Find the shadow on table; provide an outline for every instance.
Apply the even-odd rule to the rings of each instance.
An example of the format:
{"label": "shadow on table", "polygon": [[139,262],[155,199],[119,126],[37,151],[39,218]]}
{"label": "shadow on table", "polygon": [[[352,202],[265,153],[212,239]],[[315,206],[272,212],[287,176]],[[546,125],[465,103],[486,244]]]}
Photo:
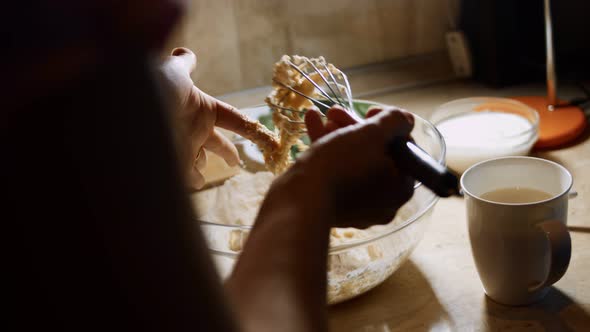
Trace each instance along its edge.
{"label": "shadow on table", "polygon": [[534,148],[530,155],[534,157],[550,160],[555,162],[571,170],[569,164],[574,163],[575,165],[575,160],[570,160],[569,163],[557,156],[560,154],[560,150],[578,145],[586,141],[590,138],[590,124],[581,135],[574,141],[562,146],[550,148],[542,149]]}
{"label": "shadow on table", "polygon": [[580,305],[575,302],[556,288],[552,287],[546,297],[541,301],[530,306],[516,307],[505,306],[497,303],[491,300],[486,296],[484,299],[484,305],[486,312],[486,319],[484,331],[522,330],[529,331],[588,331],[590,328],[590,314]]}
{"label": "shadow on table", "polygon": [[534,157],[548,160],[559,164],[569,169],[569,167],[568,163],[561,158],[557,156],[554,152],[556,150],[540,150],[538,151],[533,151],[530,156]]}
{"label": "shadow on table", "polygon": [[454,331],[453,325],[448,314],[442,306],[422,271],[409,259],[399,270],[381,285],[366,294],[346,302],[332,306],[329,310],[331,331],[420,331],[437,330]]}

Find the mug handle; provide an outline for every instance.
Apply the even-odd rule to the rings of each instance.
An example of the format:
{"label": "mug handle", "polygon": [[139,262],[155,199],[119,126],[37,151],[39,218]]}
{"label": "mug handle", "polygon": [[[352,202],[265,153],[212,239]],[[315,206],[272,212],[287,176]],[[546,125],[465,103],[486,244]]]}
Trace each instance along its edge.
{"label": "mug handle", "polygon": [[573,199],[577,197],[578,196],[578,192],[577,191],[572,189],[568,193],[568,199]]}
{"label": "mug handle", "polygon": [[562,278],[568,268],[571,256],[571,238],[566,225],[558,220],[549,220],[538,224],[535,226],[540,228],[549,242],[550,250],[550,262],[549,271],[545,280],[538,285],[529,289],[530,291],[534,291],[552,285]]}

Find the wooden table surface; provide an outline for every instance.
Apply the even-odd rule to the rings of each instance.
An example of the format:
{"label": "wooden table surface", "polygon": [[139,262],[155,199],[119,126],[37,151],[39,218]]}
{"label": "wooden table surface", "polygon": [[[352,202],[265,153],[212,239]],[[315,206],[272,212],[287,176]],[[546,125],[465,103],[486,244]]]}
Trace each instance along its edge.
{"label": "wooden table surface", "polygon": [[[574,176],[574,188],[580,194],[570,202],[568,222],[572,239],[573,252],[569,269],[563,278],[557,282],[543,301],[527,307],[506,307],[490,301],[484,294],[470,251],[464,202],[461,198],[441,199],[436,205],[427,233],[408,261],[386,282],[363,296],[330,308],[330,322],[332,331],[590,331],[590,140],[588,133],[575,145],[554,151],[534,152],[533,155],[553,160],[567,167]],[[481,86],[465,83],[453,83],[445,85],[381,96],[372,99],[380,102],[402,106],[427,118],[437,105],[453,99],[478,95],[499,96],[543,94],[543,87],[530,86],[500,90],[489,90]],[[562,93],[566,97],[579,95],[576,90],[566,88]]]}

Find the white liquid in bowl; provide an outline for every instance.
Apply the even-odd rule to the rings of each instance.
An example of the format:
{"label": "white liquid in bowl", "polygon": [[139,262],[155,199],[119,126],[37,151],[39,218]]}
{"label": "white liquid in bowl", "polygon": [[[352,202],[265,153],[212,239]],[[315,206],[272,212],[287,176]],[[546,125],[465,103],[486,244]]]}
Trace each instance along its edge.
{"label": "white liquid in bowl", "polygon": [[447,163],[450,168],[458,172],[463,172],[472,165],[483,160],[504,156],[510,156],[527,155],[537,135],[532,129],[533,124],[525,118],[514,114],[490,111],[488,112],[476,112],[463,114],[443,120],[437,126],[445,140],[447,148]]}

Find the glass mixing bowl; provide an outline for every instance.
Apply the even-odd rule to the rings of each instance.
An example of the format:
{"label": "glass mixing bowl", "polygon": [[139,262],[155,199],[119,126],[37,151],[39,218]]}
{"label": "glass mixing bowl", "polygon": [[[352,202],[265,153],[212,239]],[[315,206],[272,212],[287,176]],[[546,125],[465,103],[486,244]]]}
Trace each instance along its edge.
{"label": "glass mixing bowl", "polygon": [[[328,302],[332,304],[344,301],[364,293],[380,284],[395,272],[405,261],[422,238],[428,224],[433,208],[439,198],[419,183],[415,183],[415,195],[401,208],[393,221],[386,225],[372,226],[359,238],[353,236],[355,229],[334,229],[340,238],[339,243],[330,246],[328,261]],[[241,248],[252,226],[228,225],[214,222],[210,221],[199,221],[219,272],[223,278],[229,276],[235,263],[239,256]],[[415,114],[415,125],[412,135],[416,142],[420,146],[441,164],[445,164],[445,146],[442,136],[432,124]],[[372,102],[355,100],[355,106],[359,114],[363,115],[371,105],[379,105]],[[263,116],[269,112],[265,105],[244,111],[250,115],[255,114]]]}

